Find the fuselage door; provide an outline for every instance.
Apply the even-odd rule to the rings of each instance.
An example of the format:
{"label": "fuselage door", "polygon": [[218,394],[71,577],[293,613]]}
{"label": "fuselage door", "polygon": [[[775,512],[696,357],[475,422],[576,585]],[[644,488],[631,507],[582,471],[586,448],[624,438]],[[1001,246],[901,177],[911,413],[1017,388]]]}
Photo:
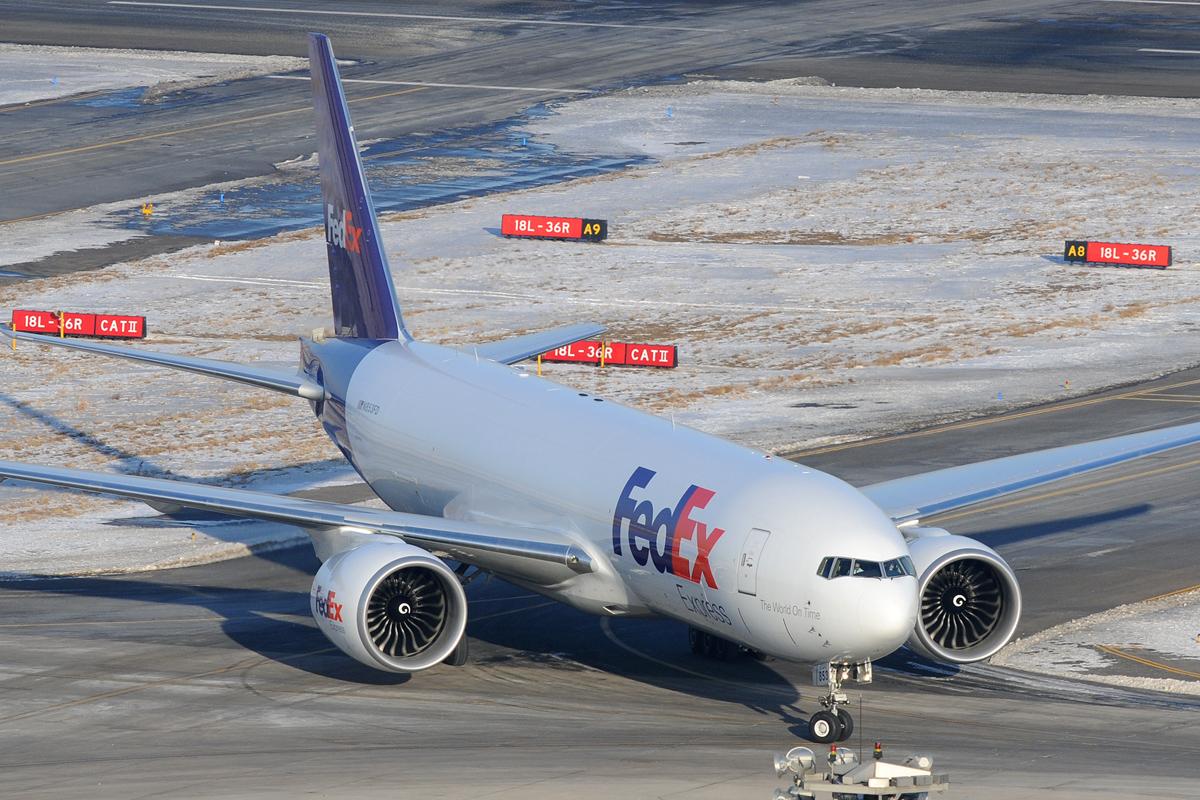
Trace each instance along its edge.
{"label": "fuselage door", "polygon": [[762,529],[752,529],[747,536],[739,561],[738,572],[738,591],[743,594],[756,595],[757,591],[757,574],[759,561],[770,532]]}

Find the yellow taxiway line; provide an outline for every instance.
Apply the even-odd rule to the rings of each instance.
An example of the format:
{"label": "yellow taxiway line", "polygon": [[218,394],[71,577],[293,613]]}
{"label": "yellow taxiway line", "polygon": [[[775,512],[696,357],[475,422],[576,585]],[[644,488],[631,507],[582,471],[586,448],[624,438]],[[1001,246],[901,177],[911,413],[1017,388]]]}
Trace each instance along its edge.
{"label": "yellow taxiway line", "polygon": [[1138,656],[1108,645],[1097,645],[1097,649],[1105,653],[1152,668],[1174,674],[1194,679],[1200,680],[1200,673],[1185,670],[1167,665]]}

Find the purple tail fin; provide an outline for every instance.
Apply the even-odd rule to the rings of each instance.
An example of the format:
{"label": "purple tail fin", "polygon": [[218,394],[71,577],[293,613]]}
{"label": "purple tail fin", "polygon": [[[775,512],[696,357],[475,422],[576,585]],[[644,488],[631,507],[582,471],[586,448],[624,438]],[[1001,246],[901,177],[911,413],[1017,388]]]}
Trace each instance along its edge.
{"label": "purple tail fin", "polygon": [[399,310],[373,207],[364,174],[333,52],[328,37],[313,32],[309,37],[310,64],[319,146],[319,164],[326,243],[331,287],[335,335],[340,337],[383,339],[410,339]]}

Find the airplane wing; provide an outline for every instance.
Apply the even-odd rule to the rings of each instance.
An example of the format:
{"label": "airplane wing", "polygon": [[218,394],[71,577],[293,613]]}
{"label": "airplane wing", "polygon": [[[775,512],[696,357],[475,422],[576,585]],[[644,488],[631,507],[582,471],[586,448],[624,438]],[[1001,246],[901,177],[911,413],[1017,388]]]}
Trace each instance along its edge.
{"label": "airplane wing", "polygon": [[594,570],[589,555],[565,536],[538,529],[525,530],[492,523],[468,522],[415,514],[379,510],[255,491],[161,479],[0,461],[0,479],[13,479],[141,500],[152,503],[174,505],[235,516],[293,524],[308,529],[322,559],[338,549],[339,543],[356,544],[354,536],[386,535],[488,569],[511,573],[516,563],[520,574],[535,575],[538,582],[550,583]]}
{"label": "airplane wing", "polygon": [[475,353],[484,358],[506,364],[513,364],[568,344],[604,333],[605,326],[595,323],[581,323],[463,348],[465,352]]}
{"label": "airplane wing", "polygon": [[1200,442],[1200,422],[990,460],[914,475],[861,487],[862,491],[899,524],[957,509],[1044,484]]}
{"label": "airplane wing", "polygon": [[313,400],[323,399],[325,395],[323,387],[299,371],[246,365],[212,359],[167,354],[133,347],[14,331],[7,325],[0,324],[0,334],[11,339],[34,342],[188,371],[209,376],[218,377]]}

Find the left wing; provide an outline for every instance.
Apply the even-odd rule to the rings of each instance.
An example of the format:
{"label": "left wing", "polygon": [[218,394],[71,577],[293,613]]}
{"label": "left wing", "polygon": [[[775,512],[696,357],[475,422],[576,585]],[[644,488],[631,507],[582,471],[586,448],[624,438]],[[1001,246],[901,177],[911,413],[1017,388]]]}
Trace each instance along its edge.
{"label": "left wing", "polygon": [[0,324],[0,334],[14,340],[28,341],[161,366],[234,381],[312,400],[319,400],[325,397],[324,387],[298,371],[251,365],[205,358],[169,354],[136,347],[107,344],[84,340],[13,331],[10,326]]}
{"label": "left wing", "polygon": [[321,558],[337,550],[341,542],[353,547],[356,536],[385,535],[401,538],[411,544],[498,572],[523,574],[539,583],[550,583],[593,571],[592,561],[585,551],[565,535],[539,529],[520,529],[493,523],[468,522],[402,512],[386,511],[254,491],[160,479],[0,461],[0,477],[51,485],[237,516],[293,524],[308,529]]}
{"label": "left wing", "polygon": [[481,357],[505,364],[513,364],[563,346],[604,333],[605,326],[595,323],[581,323],[463,348],[464,352],[475,353]]}
{"label": "left wing", "polygon": [[1193,423],[985,461],[914,475],[859,488],[898,524],[964,507],[1030,488],[1177,448],[1200,442],[1200,423]]}

